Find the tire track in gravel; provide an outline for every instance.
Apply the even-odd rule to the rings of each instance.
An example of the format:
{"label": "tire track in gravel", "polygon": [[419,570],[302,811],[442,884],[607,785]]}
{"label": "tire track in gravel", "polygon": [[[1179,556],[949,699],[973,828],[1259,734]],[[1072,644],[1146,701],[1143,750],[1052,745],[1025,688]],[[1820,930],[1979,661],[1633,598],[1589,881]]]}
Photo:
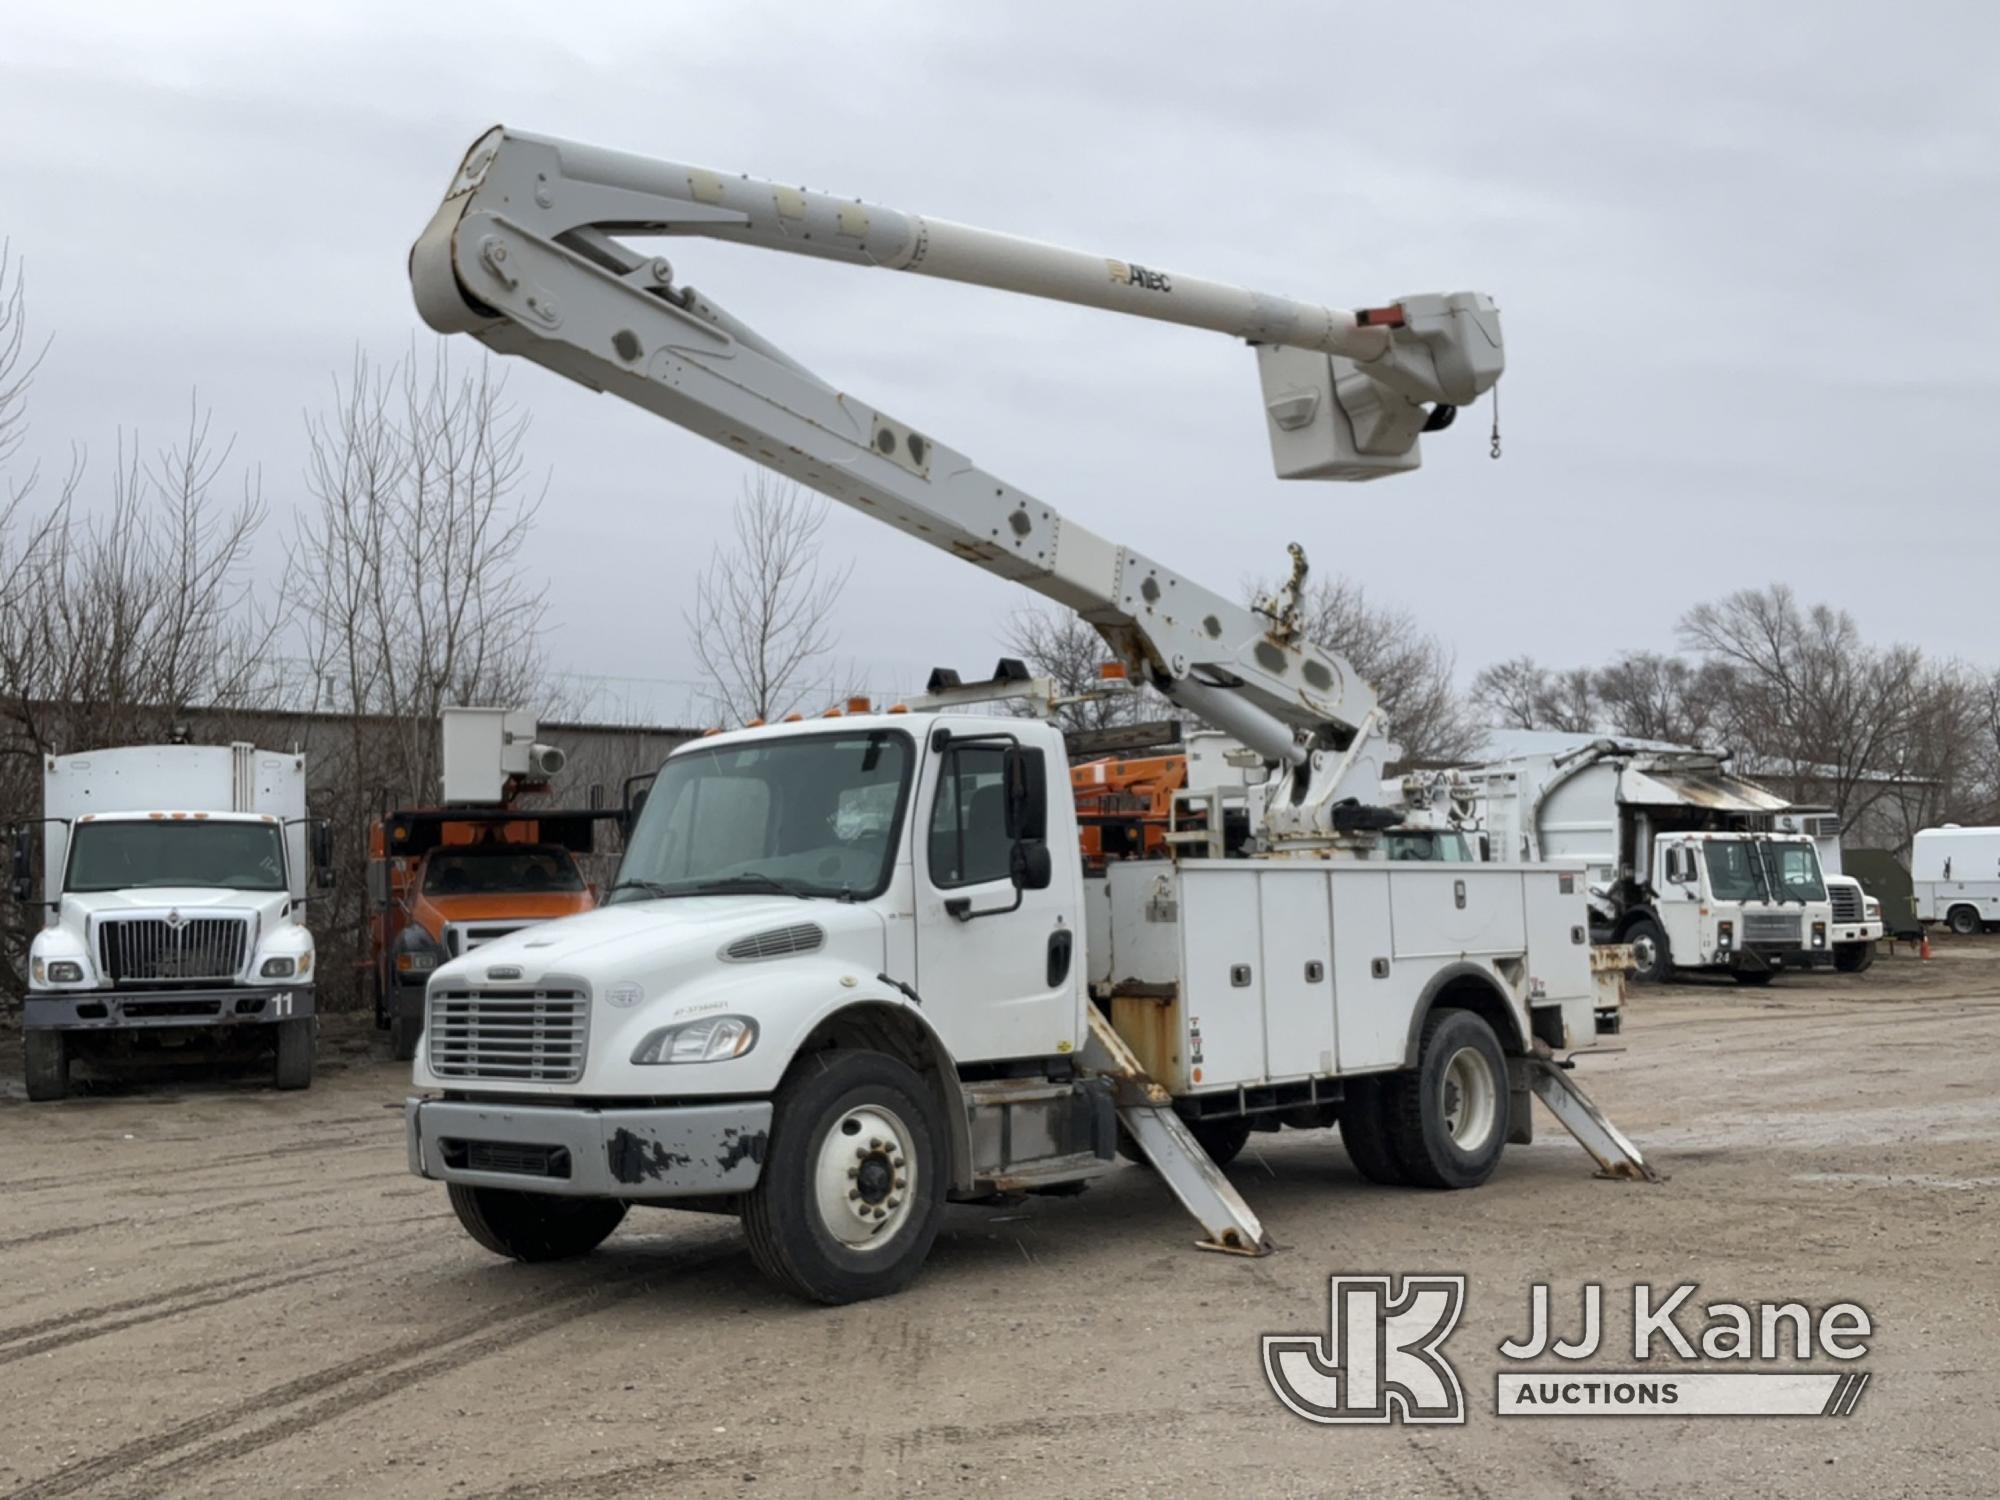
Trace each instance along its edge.
{"label": "tire track in gravel", "polygon": [[[379,1127],[358,1133],[345,1133],[337,1139],[320,1138],[307,1141],[296,1141],[256,1151],[214,1157],[194,1165],[175,1165],[171,1170],[175,1179],[313,1152],[339,1152],[367,1148],[386,1148],[400,1143],[400,1121],[396,1131],[384,1131]],[[0,1192],[48,1192],[68,1186],[98,1191],[108,1183],[161,1176],[160,1166],[134,1166],[106,1172],[95,1172],[85,1178],[71,1171],[0,1181]]]}
{"label": "tire track in gravel", "polygon": [[[53,1227],[0,1241],[0,1252],[104,1229],[110,1229],[142,1222],[148,1227],[170,1224],[189,1218],[205,1217],[280,1203],[308,1204],[312,1199],[294,1193],[282,1193],[224,1203],[206,1204],[171,1213],[151,1213],[94,1219],[80,1224]],[[349,1177],[307,1178],[293,1180],[284,1185],[310,1184],[323,1187],[332,1187],[376,1180],[381,1174],[370,1172]],[[269,1187],[276,1184],[244,1184]]]}
{"label": "tire track in gravel", "polygon": [[362,1267],[371,1267],[427,1252],[432,1246],[421,1244],[388,1250],[360,1250],[316,1266],[295,1270],[263,1271],[181,1285],[166,1292],[95,1307],[0,1331],[0,1365],[89,1341],[96,1338]]}
{"label": "tire track in gravel", "polygon": [[[102,1494],[106,1485],[129,1484],[128,1493],[141,1497],[163,1494],[163,1480],[183,1478],[304,1433],[348,1412],[395,1396],[409,1387],[510,1348],[594,1312],[648,1292],[662,1276],[692,1272],[740,1252],[741,1240],[734,1232],[718,1231],[713,1238],[607,1275],[554,1297],[532,1290],[498,1310],[478,1314],[277,1385],[233,1405],[121,1446],[16,1488],[12,1500],[50,1500],[82,1492]],[[297,1408],[261,1425],[230,1435],[230,1430],[288,1407]]]}

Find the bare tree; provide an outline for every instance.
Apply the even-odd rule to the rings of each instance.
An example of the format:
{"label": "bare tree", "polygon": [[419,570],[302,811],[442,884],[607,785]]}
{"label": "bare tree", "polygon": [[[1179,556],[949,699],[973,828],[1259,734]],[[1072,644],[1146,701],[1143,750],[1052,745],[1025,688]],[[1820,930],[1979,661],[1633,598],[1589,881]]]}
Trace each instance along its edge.
{"label": "bare tree", "polygon": [[1851,614],[1825,605],[1802,607],[1789,587],[1776,583],[1765,590],[1745,590],[1689,611],[1680,626],[1686,644],[1729,671],[1728,715],[1731,734],[1748,758],[1747,769],[1787,781],[1794,800],[1824,800],[1852,823],[1887,791],[1882,772],[1893,771],[1912,722],[1914,685],[1924,672],[1921,654],[1908,646],[1877,648],[1865,643]]}
{"label": "bare tree", "polygon": [[[426,798],[436,791],[438,711],[448,704],[532,705],[547,711],[541,641],[546,611],[545,591],[523,568],[541,496],[524,450],[529,420],[504,400],[504,385],[483,358],[476,370],[455,371],[441,342],[426,360],[414,351],[385,370],[359,355],[328,408],[308,417],[306,486],[317,506],[301,510],[291,542],[289,576],[299,607],[301,651],[308,680],[292,695],[303,706],[355,715],[353,773],[403,797]],[[387,721],[388,739],[364,745],[360,715]]]}
{"label": "bare tree", "polygon": [[1601,714],[1593,675],[1588,667],[1557,671],[1542,666],[1525,654],[1488,666],[1475,675],[1470,692],[1471,703],[1497,726],[1518,729],[1594,733],[1600,728]]}
{"label": "bare tree", "polygon": [[1629,737],[1711,748],[1726,731],[1733,683],[1728,667],[1716,661],[1691,662],[1681,657],[1639,652],[1626,655],[1592,674],[1592,693],[1602,717],[1613,731]]}
{"label": "bare tree", "polygon": [[[0,239],[0,468],[4,468],[25,441],[27,398],[32,379],[48,346],[29,352],[24,268],[13,256],[10,242]],[[8,490],[11,497],[20,498],[33,483],[33,474]]]}
{"label": "bare tree", "polygon": [[853,565],[826,567],[820,559],[820,539],[828,511],[827,501],[760,469],[733,508],[734,545],[717,547],[697,580],[693,607],[683,614],[691,646],[706,679],[709,705],[721,723],[769,720],[831,700],[839,686],[832,657],[836,637],[831,622]]}

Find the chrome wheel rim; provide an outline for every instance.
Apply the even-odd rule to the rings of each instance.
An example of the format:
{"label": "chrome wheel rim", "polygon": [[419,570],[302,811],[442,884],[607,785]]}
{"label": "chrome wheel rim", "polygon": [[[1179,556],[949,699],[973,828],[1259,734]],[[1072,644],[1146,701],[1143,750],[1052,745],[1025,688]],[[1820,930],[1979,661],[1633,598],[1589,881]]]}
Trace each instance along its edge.
{"label": "chrome wheel rim", "polygon": [[919,1184],[913,1133],[893,1110],[870,1103],[852,1108],[835,1120],[821,1142],[814,1175],[816,1206],[826,1230],[845,1248],[865,1253],[877,1252],[894,1240],[911,1216]]}
{"label": "chrome wheel rim", "polygon": [[1446,1130],[1454,1144],[1470,1152],[1484,1145],[1493,1131],[1497,1117],[1498,1088],[1487,1060],[1478,1049],[1469,1046],[1458,1049],[1448,1060],[1443,1075],[1443,1119]]}

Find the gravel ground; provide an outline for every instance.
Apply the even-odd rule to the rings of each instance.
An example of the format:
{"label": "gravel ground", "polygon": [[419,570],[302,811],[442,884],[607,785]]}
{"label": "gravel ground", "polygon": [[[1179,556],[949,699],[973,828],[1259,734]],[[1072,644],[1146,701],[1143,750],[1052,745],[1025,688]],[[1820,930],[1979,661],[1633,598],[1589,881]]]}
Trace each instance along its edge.
{"label": "gravel ground", "polygon": [[[439,1188],[406,1176],[397,1104],[404,1082],[367,1033],[328,1022],[319,1081],[306,1095],[170,1074],[106,1083],[55,1106],[22,1103],[16,1038],[0,1037],[0,1491],[21,1497],[203,1495],[582,1497],[781,1493],[1317,1494],[1509,1496],[1993,1494],[1999,1468],[2000,939],[1940,944],[1934,963],[1892,954],[1863,976],[1782,982],[1762,992],[1701,983],[1637,993],[1619,1051],[1582,1060],[1579,1076],[1670,1178],[1658,1187],[1600,1181],[1547,1115],[1482,1190],[1446,1195],[1368,1187],[1329,1134],[1258,1135],[1232,1171],[1283,1250],[1257,1262],[1195,1252],[1192,1227],[1146,1170],[1127,1166],[1076,1199],[953,1209],[924,1276],[902,1297],[833,1311],[788,1302],[757,1279],[733,1220],[641,1210],[588,1261],[535,1269],[494,1260],[461,1234]],[[1697,1300],[1860,1301],[1875,1320],[1866,1397],[1848,1419],[1496,1418],[1497,1343],[1525,1328],[1528,1285],[1544,1279],[1566,1321],[1592,1279],[1629,1315],[1630,1284],[1701,1282]],[[1313,1427],[1282,1410],[1260,1373],[1259,1335],[1326,1329],[1328,1275],[1388,1270],[1467,1273],[1468,1307],[1446,1350],[1465,1381],[1471,1416],[1462,1427]],[[1610,1313],[1604,1368],[1631,1368],[1625,1323]]]}

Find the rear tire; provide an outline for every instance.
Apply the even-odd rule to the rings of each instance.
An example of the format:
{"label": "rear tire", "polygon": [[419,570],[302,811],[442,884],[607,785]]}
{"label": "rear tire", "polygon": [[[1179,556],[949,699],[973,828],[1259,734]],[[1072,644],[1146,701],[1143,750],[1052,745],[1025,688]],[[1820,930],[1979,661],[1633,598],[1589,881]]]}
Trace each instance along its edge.
{"label": "rear tire", "polygon": [[1637,949],[1638,964],[1632,974],[1636,983],[1663,984],[1670,980],[1673,968],[1671,953],[1664,930],[1658,921],[1650,916],[1641,916],[1629,926],[1621,940]]}
{"label": "rear tire", "polygon": [[1835,948],[1835,965],[1838,972],[1859,973],[1871,968],[1876,956],[1874,943],[1853,943]]}
{"label": "rear tire", "polygon": [[1251,1131],[1251,1123],[1246,1117],[1238,1117],[1187,1122],[1190,1132],[1217,1167],[1225,1167],[1243,1150]]}
{"label": "rear tire", "polygon": [[949,1172],[944,1124],[931,1090],[910,1067],[882,1053],[816,1053],[801,1059],[778,1092],[770,1141],[759,1183],[744,1199],[742,1217],[753,1259],[767,1276],[802,1299],[838,1305],[899,1292],[918,1272],[940,1228]]}
{"label": "rear tire", "polygon": [[1966,905],[1959,905],[1951,908],[1947,918],[1947,924],[1951,932],[1960,936],[1968,936],[1980,933],[1983,928],[1983,921],[1976,908]]}
{"label": "rear tire", "polygon": [[1368,1181],[1387,1186],[1407,1185],[1410,1180],[1397,1159],[1391,1143],[1390,1119],[1399,1107],[1400,1096],[1407,1080],[1401,1074],[1360,1077],[1346,1082],[1337,1126],[1345,1149],[1357,1169]]}
{"label": "rear tire", "polygon": [[310,1016],[276,1022],[276,1055],[273,1074],[276,1087],[281,1090],[301,1090],[309,1087],[313,1076],[316,1041],[316,1018]]}
{"label": "rear tire", "polygon": [[25,1086],[28,1099],[37,1102],[60,1100],[68,1094],[70,1059],[65,1032],[50,1030],[30,1030],[23,1034]]}
{"label": "rear tire", "polygon": [[483,1249],[530,1264],[573,1258],[589,1253],[614,1231],[626,1216],[627,1204],[613,1199],[576,1198],[450,1183],[449,1201],[466,1231]]}
{"label": "rear tire", "polygon": [[1485,1183],[1497,1166],[1508,1135],[1510,1092],[1505,1056],[1491,1027],[1482,1017],[1466,1010],[1436,1009],[1425,1019],[1416,1072],[1404,1081],[1390,1119],[1391,1145],[1399,1166],[1412,1184],[1437,1189],[1466,1189]]}

